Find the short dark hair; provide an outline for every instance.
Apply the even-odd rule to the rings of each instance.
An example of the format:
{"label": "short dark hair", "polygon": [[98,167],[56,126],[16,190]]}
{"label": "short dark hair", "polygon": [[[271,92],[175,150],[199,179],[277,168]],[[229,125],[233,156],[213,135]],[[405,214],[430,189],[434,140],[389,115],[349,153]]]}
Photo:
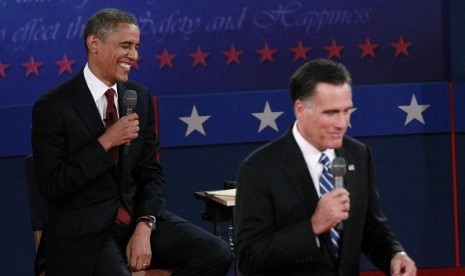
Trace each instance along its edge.
{"label": "short dark hair", "polygon": [[86,52],[88,51],[86,42],[89,35],[94,35],[103,40],[110,34],[111,34],[115,27],[119,23],[127,23],[137,25],[137,21],[133,15],[129,13],[113,8],[106,8],[97,12],[90,17],[85,26],[84,33],[84,40]]}
{"label": "short dark hair", "polygon": [[298,100],[304,101],[310,99],[314,96],[316,87],[318,83],[326,83],[336,85],[341,85],[346,83],[351,84],[352,80],[349,72],[344,65],[327,59],[316,59],[306,63],[297,69],[291,77],[290,80],[290,91],[292,102],[294,103]]}

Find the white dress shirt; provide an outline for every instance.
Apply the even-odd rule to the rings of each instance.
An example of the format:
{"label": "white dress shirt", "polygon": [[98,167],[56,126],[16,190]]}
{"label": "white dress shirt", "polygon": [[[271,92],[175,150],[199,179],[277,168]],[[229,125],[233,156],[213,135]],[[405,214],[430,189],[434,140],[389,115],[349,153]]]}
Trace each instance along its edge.
{"label": "white dress shirt", "polygon": [[323,169],[323,165],[319,161],[321,154],[324,153],[327,155],[331,162],[335,159],[335,153],[334,149],[327,149],[323,152],[320,151],[307,141],[303,137],[298,130],[297,125],[297,121],[293,127],[292,132],[303,155],[311,176],[315,189],[321,198],[319,190],[319,180],[321,176]]}
{"label": "white dress shirt", "polygon": [[[100,115],[104,125],[105,113],[106,113],[107,101],[105,96],[105,92],[109,89],[114,89],[115,93],[114,102],[115,103],[117,112],[118,112],[118,99],[117,86],[116,84],[111,87],[108,87],[91,72],[87,63],[83,71],[85,80],[90,91],[93,97]],[[118,116],[119,118],[119,113]]]}

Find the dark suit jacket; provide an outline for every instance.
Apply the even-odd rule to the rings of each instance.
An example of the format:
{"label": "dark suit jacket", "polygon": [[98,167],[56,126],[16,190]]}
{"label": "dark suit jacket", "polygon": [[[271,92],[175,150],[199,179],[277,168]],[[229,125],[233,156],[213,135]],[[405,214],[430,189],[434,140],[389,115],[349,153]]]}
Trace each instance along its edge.
{"label": "dark suit jacket", "polygon": [[148,214],[162,217],[165,208],[164,193],[164,179],[156,158],[158,145],[155,130],[153,102],[147,89],[133,82],[118,84],[119,114],[124,117],[126,111],[122,103],[124,92],[128,89],[136,90],[138,96],[137,104],[134,110],[139,116],[140,129],[138,138],[132,141],[126,156],[120,147],[119,167],[115,166],[113,160],[96,139],[106,131],[95,104],[81,71],[76,77],[53,89],[40,98],[33,107],[32,142],[37,182],[42,193],[51,206],[48,221],[41,244],[44,248],[47,275],[91,275],[94,264],[102,246],[110,232],[115,219],[121,198],[134,218]]}
{"label": "dark suit jacket", "polygon": [[374,182],[372,158],[369,149],[361,143],[349,137],[344,138],[342,147],[336,151],[336,155],[346,158],[349,169],[344,179],[346,189],[350,192],[351,207],[348,220],[343,223],[339,258],[335,257],[328,233],[319,237],[321,245],[317,245],[311,225],[310,219],[316,208],[319,199],[303,156],[294,138],[290,129],[284,136],[257,150],[244,160],[240,167],[236,200],[235,217],[236,246],[240,270],[247,275],[348,275],[352,276],[359,275],[359,258],[361,252],[365,253],[372,262],[387,273],[392,255],[404,249],[391,231],[386,218],[379,210],[378,197]]}

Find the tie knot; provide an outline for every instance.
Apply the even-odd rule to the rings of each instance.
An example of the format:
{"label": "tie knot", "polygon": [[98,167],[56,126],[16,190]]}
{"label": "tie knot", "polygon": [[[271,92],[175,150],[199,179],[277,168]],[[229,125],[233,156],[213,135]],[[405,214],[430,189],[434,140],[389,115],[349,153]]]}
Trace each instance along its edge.
{"label": "tie knot", "polygon": [[113,89],[109,89],[105,92],[105,96],[108,102],[111,103],[109,102],[113,103],[114,101],[115,91]]}
{"label": "tie knot", "polygon": [[324,167],[328,167],[329,169],[330,165],[330,160],[328,156],[324,153],[323,152],[319,159],[319,161],[322,165],[323,164]]}

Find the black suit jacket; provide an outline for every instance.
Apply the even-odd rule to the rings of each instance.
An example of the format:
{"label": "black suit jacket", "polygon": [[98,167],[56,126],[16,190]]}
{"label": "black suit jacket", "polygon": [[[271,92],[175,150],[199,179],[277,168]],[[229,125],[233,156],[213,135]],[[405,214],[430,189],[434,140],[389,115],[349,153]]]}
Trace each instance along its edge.
{"label": "black suit jacket", "polygon": [[345,158],[349,168],[345,178],[345,188],[350,192],[351,206],[348,220],[343,223],[343,231],[341,235],[339,259],[335,257],[335,253],[330,241],[329,234],[319,236],[320,246],[318,246],[311,225],[310,219],[316,208],[319,199],[302,153],[289,129],[285,135],[257,150],[244,160],[239,169],[235,214],[236,245],[240,270],[247,275],[359,275],[359,260],[361,252],[365,253],[372,262],[385,272],[389,272],[390,261],[394,253],[404,250],[390,229],[386,217],[379,211],[378,196],[374,182],[372,157],[368,148],[360,142],[348,137],[344,138],[342,147],[336,151],[336,155]]}
{"label": "black suit jacket", "polygon": [[45,228],[41,245],[44,249],[47,275],[91,275],[94,264],[102,246],[110,232],[115,219],[120,200],[124,202],[134,218],[144,215],[162,216],[165,208],[164,193],[164,179],[156,158],[158,146],[155,130],[153,102],[147,89],[133,82],[118,84],[119,114],[124,117],[126,111],[122,103],[124,93],[128,88],[137,91],[137,104],[134,110],[139,116],[140,129],[138,138],[132,141],[126,156],[120,147],[119,167],[115,166],[113,160],[96,139],[106,130],[81,70],[77,76],[43,95],[35,104],[33,109],[32,142],[37,182],[42,193],[50,205],[48,222]]}

